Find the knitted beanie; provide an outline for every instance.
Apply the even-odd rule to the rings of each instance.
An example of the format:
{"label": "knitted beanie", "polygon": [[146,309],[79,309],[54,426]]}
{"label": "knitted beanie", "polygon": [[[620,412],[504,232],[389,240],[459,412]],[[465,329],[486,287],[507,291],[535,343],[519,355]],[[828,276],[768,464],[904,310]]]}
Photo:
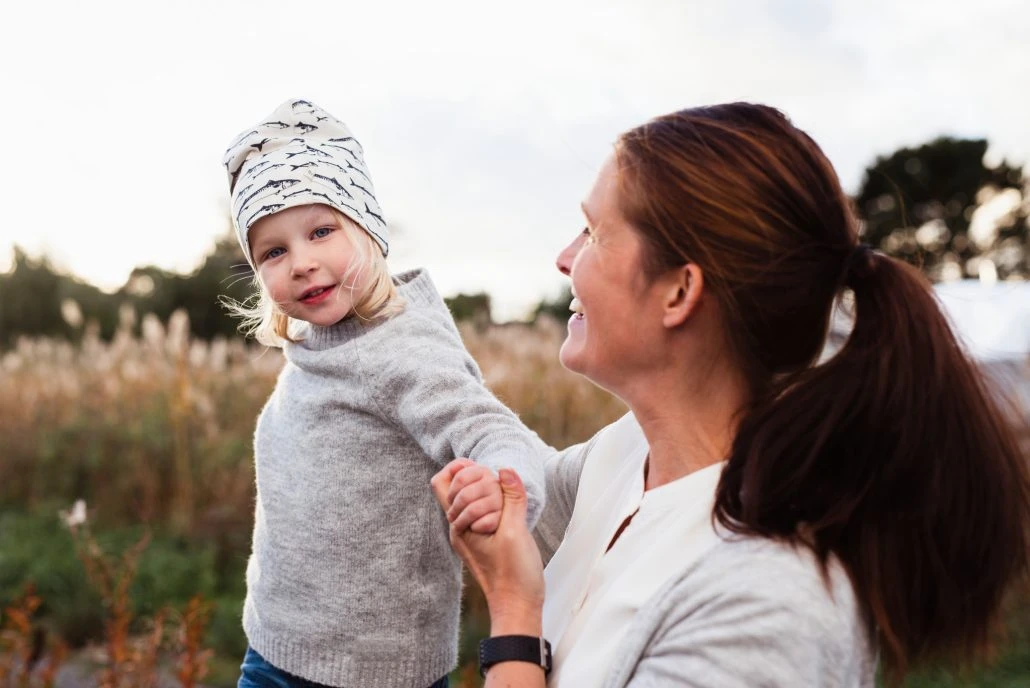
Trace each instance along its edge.
{"label": "knitted beanie", "polygon": [[335,208],[362,227],[380,246],[385,257],[388,252],[388,233],[363,156],[363,149],[345,124],[309,101],[294,98],[283,103],[265,120],[241,133],[228,148],[223,159],[229,177],[232,216],[238,239],[248,260],[253,264],[248,238],[249,230],[257,220],[291,207],[319,203]]}

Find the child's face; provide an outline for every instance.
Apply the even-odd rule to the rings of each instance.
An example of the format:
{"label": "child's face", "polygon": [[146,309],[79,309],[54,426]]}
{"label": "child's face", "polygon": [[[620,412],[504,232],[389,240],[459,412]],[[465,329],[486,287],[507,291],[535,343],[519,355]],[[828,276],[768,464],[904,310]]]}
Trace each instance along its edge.
{"label": "child's face", "polygon": [[259,277],[272,298],[289,317],[322,326],[332,325],[342,320],[352,312],[355,301],[367,287],[367,269],[349,270],[354,262],[362,258],[355,233],[362,231],[325,205],[313,204],[290,208],[258,220],[249,231],[250,246]]}

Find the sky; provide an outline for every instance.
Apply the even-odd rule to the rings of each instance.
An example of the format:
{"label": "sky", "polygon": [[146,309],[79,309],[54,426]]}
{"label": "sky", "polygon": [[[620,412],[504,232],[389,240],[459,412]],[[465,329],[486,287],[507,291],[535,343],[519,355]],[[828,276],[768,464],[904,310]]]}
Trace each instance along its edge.
{"label": "sky", "polygon": [[0,30],[0,208],[0,271],[8,269],[14,244],[108,290],[123,285],[133,267],[150,264],[184,272],[195,268],[229,226],[222,153],[235,136],[289,98],[304,97],[345,121],[362,142],[380,203],[393,230],[390,263],[395,270],[426,266],[444,294],[487,291],[499,319],[522,317],[539,299],[557,295],[566,281],[554,268],[555,255],[583,227],[579,206],[618,133],[659,114],[690,106],[741,99],[777,105],[820,143],[852,193],[875,157],[943,135],[988,138],[990,162],[1030,163],[1030,4],[1024,0],[792,0],[690,0],[463,2],[195,0],[52,2],[8,3]]}

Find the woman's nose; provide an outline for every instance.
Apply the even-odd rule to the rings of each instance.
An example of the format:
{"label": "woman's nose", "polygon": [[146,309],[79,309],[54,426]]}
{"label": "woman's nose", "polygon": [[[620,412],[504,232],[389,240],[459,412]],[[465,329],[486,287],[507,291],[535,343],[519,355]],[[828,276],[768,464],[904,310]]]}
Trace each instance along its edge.
{"label": "woman's nose", "polygon": [[586,238],[585,234],[581,233],[559,253],[556,262],[557,269],[564,275],[570,275],[573,263]]}

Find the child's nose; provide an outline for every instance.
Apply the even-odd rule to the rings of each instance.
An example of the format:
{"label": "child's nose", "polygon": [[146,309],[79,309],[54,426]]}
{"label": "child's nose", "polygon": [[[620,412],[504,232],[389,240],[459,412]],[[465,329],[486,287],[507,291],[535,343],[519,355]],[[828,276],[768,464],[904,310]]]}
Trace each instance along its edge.
{"label": "child's nose", "polygon": [[314,255],[310,253],[296,253],[292,265],[292,270],[295,275],[302,275],[307,274],[313,271],[317,268],[317,262]]}

